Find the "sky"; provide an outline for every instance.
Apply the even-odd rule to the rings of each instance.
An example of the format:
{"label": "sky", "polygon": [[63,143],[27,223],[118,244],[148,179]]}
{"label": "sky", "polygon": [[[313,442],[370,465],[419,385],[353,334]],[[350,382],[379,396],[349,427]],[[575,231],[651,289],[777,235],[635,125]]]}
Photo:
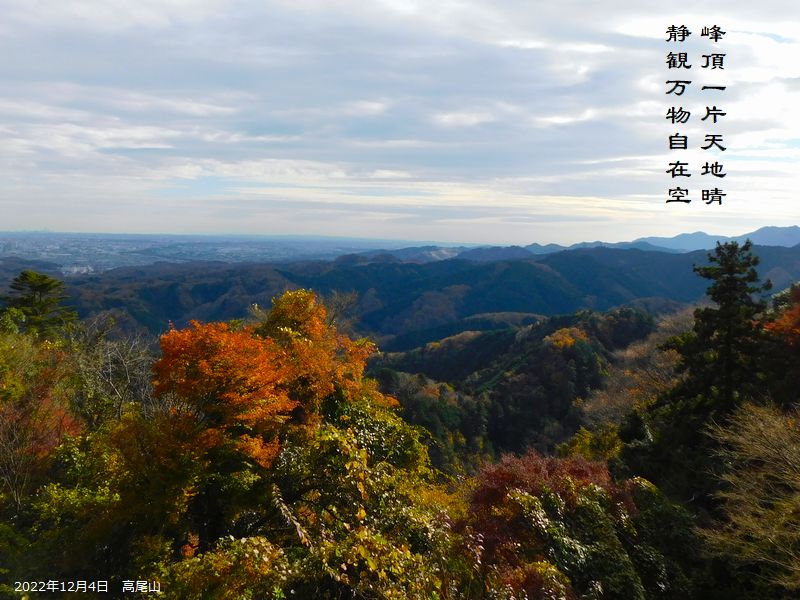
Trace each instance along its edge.
{"label": "sky", "polygon": [[[719,235],[737,235],[768,225],[800,225],[800,9],[794,0],[727,0],[661,3],[632,0],[435,0],[0,0],[0,231],[39,230],[86,232],[296,234],[495,244],[609,242],[700,230]],[[687,52],[692,69],[667,69],[668,52]],[[685,24],[693,34],[682,43],[667,41],[666,28]],[[687,124],[670,124],[665,115],[671,105],[691,111]],[[725,53],[723,69],[701,69],[704,53]],[[691,178],[671,177],[666,171],[672,161],[688,162]],[[700,190],[717,188],[726,194],[721,205],[703,203]],[[669,188],[688,188],[692,203],[666,202]],[[682,97],[667,93],[669,79],[692,80]],[[724,164],[725,179],[700,174],[704,162]],[[728,113],[716,123],[699,121],[708,104]],[[688,150],[669,150],[668,137],[676,133],[688,136]],[[722,135],[725,150],[699,148],[708,134]],[[714,24],[727,33],[716,43],[699,33]],[[700,85],[725,85],[726,90],[701,90]]]}

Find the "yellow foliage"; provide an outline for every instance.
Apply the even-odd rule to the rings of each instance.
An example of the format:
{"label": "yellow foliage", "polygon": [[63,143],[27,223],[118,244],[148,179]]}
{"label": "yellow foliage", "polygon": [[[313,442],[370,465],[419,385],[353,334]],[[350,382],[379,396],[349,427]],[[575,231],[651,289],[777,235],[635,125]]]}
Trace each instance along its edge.
{"label": "yellow foliage", "polygon": [[560,328],[549,336],[544,338],[545,342],[557,348],[566,348],[571,347],[578,341],[588,342],[588,337],[584,331],[576,327]]}

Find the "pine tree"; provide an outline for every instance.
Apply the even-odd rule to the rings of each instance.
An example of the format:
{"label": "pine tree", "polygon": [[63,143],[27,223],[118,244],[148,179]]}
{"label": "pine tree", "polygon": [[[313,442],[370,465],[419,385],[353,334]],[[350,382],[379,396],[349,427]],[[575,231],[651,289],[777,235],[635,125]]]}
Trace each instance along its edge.
{"label": "pine tree", "polygon": [[677,350],[681,356],[679,371],[687,373],[686,381],[676,391],[685,397],[704,397],[714,410],[731,411],[743,398],[755,396],[763,389],[763,378],[760,367],[763,353],[763,330],[758,320],[766,308],[766,303],[760,295],[772,288],[770,281],[760,284],[756,270],[759,260],[751,251],[752,243],[748,240],[740,246],[737,242],[718,244],[713,254],[708,254],[710,265],[693,267],[696,273],[712,282],[706,293],[715,306],[696,309],[693,331],[672,340],[666,345]]}
{"label": "pine tree", "polygon": [[23,329],[43,335],[47,334],[75,320],[77,316],[75,312],[62,304],[68,297],[65,292],[63,282],[44,274],[29,270],[24,270],[10,284],[10,294],[2,298],[7,307],[0,312],[18,315]]}
{"label": "pine tree", "polygon": [[631,471],[652,480],[673,497],[713,511],[718,482],[712,475],[721,472],[723,466],[715,453],[715,444],[707,434],[708,425],[715,422],[725,422],[736,408],[749,399],[759,399],[765,392],[767,343],[760,319],[767,303],[757,296],[771,287],[769,281],[761,285],[755,268],[760,261],[751,252],[750,240],[741,245],[731,242],[717,245],[706,266],[695,266],[694,272],[712,282],[706,293],[714,305],[696,309],[693,330],[669,340],[662,348],[676,350],[679,356],[678,370],[684,377],[642,414],[645,429],[635,427],[636,417],[620,429],[620,435],[628,444],[621,454]]}

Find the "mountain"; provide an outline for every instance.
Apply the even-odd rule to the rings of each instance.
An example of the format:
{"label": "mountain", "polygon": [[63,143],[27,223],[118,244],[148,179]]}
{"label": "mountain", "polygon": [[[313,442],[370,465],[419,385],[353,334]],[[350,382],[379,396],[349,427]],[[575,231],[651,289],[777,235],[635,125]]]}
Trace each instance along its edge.
{"label": "mountain", "polygon": [[[504,327],[504,319],[485,318],[486,313],[515,313],[524,319],[575,312],[582,309],[606,310],[623,304],[667,308],[697,301],[704,293],[707,283],[692,272],[693,265],[706,263],[707,252],[674,253],[612,248],[583,248],[523,259],[486,262],[453,259],[423,263],[405,262],[386,254],[370,258],[353,254],[334,260],[270,264],[205,262],[177,264],[169,263],[116,269],[98,274],[67,279],[72,301],[82,316],[110,310],[125,320],[137,323],[155,333],[166,330],[170,321],[181,327],[193,318],[204,321],[242,318],[251,304],[268,305],[272,297],[288,289],[310,288],[327,297],[336,292],[356,292],[357,299],[348,310],[356,330],[374,337],[384,349],[406,349],[467,330],[488,330]],[[753,251],[761,257],[760,275],[773,281],[777,291],[800,279],[800,247],[758,246]]]}
{"label": "mountain", "polygon": [[647,251],[670,252],[676,251],[666,247],[655,245],[645,241],[623,242],[611,243],[596,241],[594,242],[583,242],[574,244],[568,247],[571,250],[585,248],[600,248],[637,249]]}
{"label": "mountain", "polygon": [[0,257],[0,297],[4,294],[7,286],[21,271],[28,270],[32,270],[59,278],[62,276],[58,264],[49,261],[30,259],[25,259],[13,256],[7,257]]}
{"label": "mountain", "polygon": [[742,243],[748,239],[757,245],[790,247],[800,244],[800,226],[781,227],[769,226],[738,236],[711,235],[704,232],[684,233],[671,237],[646,237],[624,242],[607,242],[597,241],[576,243],[569,246],[533,243],[525,246],[483,246],[475,248],[455,247],[440,248],[435,246],[420,248],[408,248],[401,250],[386,250],[385,252],[404,260],[418,252],[424,253],[429,260],[456,257],[477,262],[519,259],[556,253],[561,251],[588,248],[596,248],[637,249],[646,251],[678,253],[713,249],[718,241],[722,243],[732,241]]}
{"label": "mountain", "polygon": [[483,247],[466,250],[461,252],[457,255],[459,259],[468,260],[478,262],[491,262],[501,260],[512,260],[530,258],[534,256],[532,252],[526,248],[518,246],[503,247],[491,246],[489,247]]}
{"label": "mountain", "polygon": [[[612,352],[646,336],[653,330],[653,320],[644,313],[630,309],[620,309],[603,313],[582,312],[574,315],[545,318],[527,326],[506,328],[492,331],[466,331],[405,352],[383,353],[371,359],[371,370],[387,392],[395,395],[406,409],[425,400],[417,391],[414,398],[408,398],[408,387],[418,387],[419,375],[430,379],[426,386],[441,382],[460,393],[461,397],[451,398],[447,405],[449,415],[442,415],[441,423],[460,422],[457,427],[465,439],[484,439],[480,447],[492,447],[498,451],[520,451],[531,444],[544,451],[576,430],[575,398],[587,398],[590,390],[600,386]],[[411,416],[415,423],[430,426],[431,405]],[[414,374],[418,382],[411,381],[397,372]],[[441,434],[438,438],[446,447],[448,436]],[[430,430],[444,433],[440,424]]]}
{"label": "mountain", "polygon": [[703,232],[685,233],[672,237],[650,237],[622,242],[581,242],[569,246],[533,243],[526,246],[480,246],[467,244],[427,243],[415,247],[408,242],[381,240],[308,236],[166,235],[30,232],[0,232],[0,260],[12,259],[42,261],[53,264],[62,277],[72,277],[101,272],[119,267],[149,265],[160,262],[187,263],[198,261],[241,263],[267,262],[275,264],[284,263],[334,260],[347,255],[352,262],[386,262],[391,259],[403,262],[424,263],[446,260],[458,257],[473,262],[488,262],[534,258],[568,250],[600,247],[677,253],[713,248],[717,241],[743,241],[749,238],[757,245],[790,247],[800,243],[800,226],[786,227],[766,227],[735,237],[709,235]]}
{"label": "mountain", "polygon": [[714,236],[701,232],[696,232],[692,233],[683,233],[673,237],[652,237],[640,238],[634,241],[646,243],[676,251],[687,252],[696,250],[709,249],[715,247],[717,241],[724,242],[730,239],[725,236]]}
{"label": "mountain", "polygon": [[713,249],[718,241],[722,243],[732,241],[742,243],[749,238],[755,245],[792,247],[800,243],[800,226],[779,227],[769,226],[738,236],[711,235],[704,232],[685,233],[672,237],[645,237],[626,242],[607,242],[597,241],[576,243],[569,246],[533,243],[526,246],[483,246],[475,248],[455,247],[442,248],[434,246],[384,251],[402,260],[413,260],[417,262],[455,257],[476,262],[488,262],[521,259],[557,253],[566,250],[573,250],[590,248],[638,249],[643,251],[676,253]]}
{"label": "mountain", "polygon": [[376,250],[362,253],[363,256],[374,257],[386,254],[390,255],[404,262],[427,262],[445,260],[455,257],[470,248],[464,246],[444,247],[432,245],[427,246],[401,248],[393,250]]}
{"label": "mountain", "polygon": [[439,260],[452,257],[457,251],[444,244],[415,248],[407,241],[311,236],[203,235],[124,234],[33,232],[0,232],[0,258],[15,256],[24,259],[49,261],[57,264],[62,275],[69,276],[103,271],[118,267],[154,264],[161,261],[176,262],[207,261],[246,262],[285,262],[301,260],[331,260],[347,254],[398,252],[398,256],[408,255],[412,260]]}
{"label": "mountain", "polygon": [[531,253],[536,255],[543,254],[547,254],[564,250],[568,249],[568,247],[552,243],[544,245],[541,245],[537,243],[533,243],[526,246],[526,247]]}
{"label": "mountain", "polygon": [[734,241],[743,242],[748,238],[756,245],[771,246],[782,246],[791,247],[800,244],[800,226],[780,227],[769,226],[763,227],[749,234],[732,238]]}
{"label": "mountain", "polygon": [[710,235],[703,232],[685,233],[670,238],[662,237],[651,237],[639,238],[634,242],[642,242],[669,249],[681,251],[690,251],[714,248],[717,242],[723,243],[731,241],[743,242],[750,239],[755,245],[792,247],[800,243],[800,226],[780,227],[768,226],[739,236],[730,236]]}
{"label": "mountain", "polygon": [[[468,249],[460,249],[457,253],[455,248],[443,249],[441,250],[450,250],[456,258],[478,262],[493,262],[503,260],[516,260],[552,254],[566,250],[572,250],[586,248],[601,248],[636,249],[648,251],[677,252],[677,250],[656,246],[645,241],[610,243],[597,241],[578,243],[568,247],[552,244],[545,245],[533,244],[524,247],[518,246],[486,246]],[[401,257],[396,251],[390,251],[392,255]]]}

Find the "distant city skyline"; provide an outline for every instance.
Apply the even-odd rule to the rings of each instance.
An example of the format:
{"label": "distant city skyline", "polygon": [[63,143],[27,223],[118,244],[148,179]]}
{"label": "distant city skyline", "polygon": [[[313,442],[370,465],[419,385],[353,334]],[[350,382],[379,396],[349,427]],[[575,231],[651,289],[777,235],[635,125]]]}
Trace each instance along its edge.
{"label": "distant city skyline", "polygon": [[[765,226],[800,225],[800,113],[800,10],[789,0],[695,2],[689,10],[624,0],[541,2],[470,0],[380,0],[367,4],[353,0],[254,1],[190,0],[69,0],[62,2],[0,1],[0,48],[6,58],[0,67],[0,231],[48,229],[63,232],[296,235],[503,245],[619,241],[697,231],[734,236]],[[692,204],[665,204],[668,189],[676,185],[665,171],[677,155],[667,147],[668,136],[680,130],[698,143],[712,126],[698,121],[708,102],[727,112],[713,130],[724,135],[725,152],[683,151],[694,172],[684,185],[694,191]],[[666,42],[666,27],[685,24],[693,33],[681,47],[690,53],[692,70],[667,70],[666,54],[679,46]],[[700,71],[701,55],[712,47],[699,30],[717,24],[727,33],[716,46],[726,54],[724,70]],[[709,97],[691,86],[682,97],[665,94],[668,78],[723,84],[728,88]],[[706,156],[724,163],[729,176],[707,185],[698,168]],[[678,127],[664,119],[672,103],[693,108],[692,122]],[[728,194],[721,206],[702,204],[699,189],[717,184]]]}

